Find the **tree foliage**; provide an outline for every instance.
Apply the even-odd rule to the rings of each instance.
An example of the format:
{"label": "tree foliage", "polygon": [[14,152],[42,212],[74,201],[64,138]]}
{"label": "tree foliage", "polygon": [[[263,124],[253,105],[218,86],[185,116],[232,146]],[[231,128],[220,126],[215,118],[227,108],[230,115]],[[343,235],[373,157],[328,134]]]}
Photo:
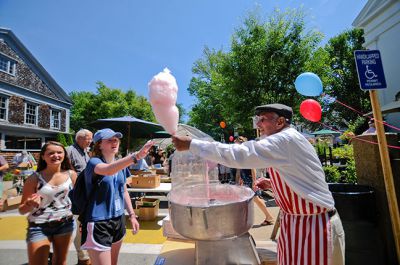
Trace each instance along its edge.
{"label": "tree foliage", "polygon": [[[355,63],[354,54],[354,50],[363,50],[362,45],[364,41],[362,29],[350,29],[330,39],[324,48],[318,49],[313,58],[308,64],[309,69],[320,76],[324,85],[324,91],[330,95],[337,98],[338,101],[342,102],[351,107],[364,113],[368,112],[371,108],[370,103],[369,94],[360,89],[358,79]],[[329,111],[324,112],[325,122],[333,123],[339,126],[348,126],[356,121],[359,116],[356,112],[337,103],[329,105]]]}
{"label": "tree foliage", "polygon": [[[216,50],[205,47],[202,58],[195,62],[192,71],[194,75],[189,86],[189,93],[198,99],[189,114],[190,118],[189,123],[210,134],[218,139],[220,134],[225,134],[225,138],[233,134],[234,129],[241,134],[253,136],[251,117],[255,106],[259,105],[279,102],[293,107],[295,115],[294,120],[302,123],[312,130],[317,128],[320,124],[308,122],[298,115],[299,104],[306,98],[295,91],[294,82],[299,74],[305,72],[313,72],[320,76],[324,87],[324,91],[338,100],[364,113],[369,111],[370,103],[368,94],[359,89],[354,57],[354,51],[363,49],[363,31],[359,29],[348,30],[330,39],[326,45],[322,47],[318,46],[322,38],[322,34],[314,31],[306,31],[303,12],[299,10],[292,10],[281,12],[276,10],[265,22],[258,18],[256,14],[250,14],[244,21],[242,26],[236,29],[232,37],[231,45],[228,51]],[[357,120],[358,114],[337,103],[330,105],[328,110],[323,112],[323,122],[340,127],[348,126]],[[223,120],[227,125],[226,129],[221,129],[218,124]]]}
{"label": "tree foliage", "polygon": [[[278,102],[296,107],[301,102],[301,96],[295,93],[294,82],[295,78],[302,72],[321,39],[321,34],[314,32],[305,32],[304,16],[302,11],[294,10],[282,12],[276,10],[265,23],[254,14],[250,14],[245,20],[243,26],[237,29],[233,35],[230,50],[226,52],[213,50],[206,47],[203,53],[203,58],[196,61],[192,70],[194,74],[189,87],[190,94],[196,96],[198,101],[190,113],[190,123],[202,130],[207,131],[215,137],[222,132],[231,136],[235,127],[239,133],[249,136],[253,135],[251,116],[252,116],[254,107],[258,105]],[[222,119],[226,122],[227,128],[223,130],[217,126]]]}
{"label": "tree foliage", "polygon": [[74,104],[71,110],[71,127],[75,132],[81,128],[91,128],[90,123],[98,119],[105,118],[119,117],[129,115],[133,116],[140,119],[151,121],[155,121],[151,106],[145,97],[137,95],[135,91],[131,90],[125,92],[120,89],[109,88],[101,82],[97,82],[97,92],[95,93],[85,91],[79,92],[71,92],[70,96]]}

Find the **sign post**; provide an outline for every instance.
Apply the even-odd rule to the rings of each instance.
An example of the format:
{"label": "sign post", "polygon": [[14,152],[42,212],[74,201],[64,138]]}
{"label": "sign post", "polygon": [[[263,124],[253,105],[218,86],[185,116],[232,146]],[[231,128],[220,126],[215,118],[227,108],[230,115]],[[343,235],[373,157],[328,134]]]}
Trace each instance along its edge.
{"label": "sign post", "polygon": [[369,90],[375,125],[376,129],[379,149],[383,172],[384,180],[392,226],[398,261],[400,265],[400,218],[398,205],[395,191],[393,178],[386,137],[382,122],[382,115],[376,89],[382,89],[386,88],[386,82],[383,70],[381,56],[379,50],[363,50],[354,52],[359,80],[361,89],[364,90]]}

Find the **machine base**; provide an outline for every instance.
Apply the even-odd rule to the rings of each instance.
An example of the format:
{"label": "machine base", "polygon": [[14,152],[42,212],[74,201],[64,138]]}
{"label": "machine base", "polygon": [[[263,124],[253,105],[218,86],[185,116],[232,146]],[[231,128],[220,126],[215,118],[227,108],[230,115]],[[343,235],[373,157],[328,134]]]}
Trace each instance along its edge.
{"label": "machine base", "polygon": [[257,265],[261,264],[259,257],[257,252],[255,243],[251,235],[247,232],[241,236],[222,240],[210,241],[198,240],[200,241],[195,241],[195,265],[211,265],[213,264],[218,265]]}

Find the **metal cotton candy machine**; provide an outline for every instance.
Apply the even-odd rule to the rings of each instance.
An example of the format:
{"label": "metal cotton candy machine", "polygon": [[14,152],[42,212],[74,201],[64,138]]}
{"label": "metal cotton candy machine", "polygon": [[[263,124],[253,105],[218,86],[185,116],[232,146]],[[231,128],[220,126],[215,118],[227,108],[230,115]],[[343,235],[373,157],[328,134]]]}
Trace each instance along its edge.
{"label": "metal cotton candy machine", "polygon": [[254,193],[251,189],[243,186],[216,184],[197,184],[199,185],[184,186],[174,189],[168,194],[170,205],[170,214],[173,227],[180,234],[188,238],[196,240],[219,240],[242,235],[247,232],[252,227],[254,219],[254,205],[252,201]]}
{"label": "metal cotton candy machine", "polygon": [[188,239],[195,240],[195,265],[204,265],[260,264],[254,241],[248,231],[252,227],[254,219],[254,208],[253,199],[254,193],[249,187],[225,184],[221,184],[209,175],[210,164],[199,158],[187,153],[176,153],[176,159],[173,163],[171,176],[172,188],[168,195],[170,217],[172,225],[175,231]]}

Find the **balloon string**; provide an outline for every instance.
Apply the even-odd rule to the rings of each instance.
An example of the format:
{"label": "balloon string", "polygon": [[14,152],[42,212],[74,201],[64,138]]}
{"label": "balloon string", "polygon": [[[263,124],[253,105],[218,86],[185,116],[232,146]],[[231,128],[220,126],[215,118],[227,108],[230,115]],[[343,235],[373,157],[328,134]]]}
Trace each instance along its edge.
{"label": "balloon string", "polygon": [[[356,112],[362,115],[363,116],[364,116],[367,114],[361,113],[363,112],[357,110],[352,107],[345,104],[336,99],[335,102],[339,103],[341,105],[354,111],[355,112]],[[400,128],[397,127],[387,123],[387,122],[376,119],[374,119],[375,120],[380,123],[396,130],[400,131]],[[373,118],[373,116],[370,116],[368,114],[367,116],[368,118],[373,119]]]}
{"label": "balloon string", "polygon": [[[371,141],[363,139],[358,138],[355,136],[348,136],[352,139],[361,141],[373,144],[378,145],[378,142]],[[330,126],[320,122],[318,122],[319,124],[332,130],[337,132],[342,133],[342,132]],[[400,146],[386,145],[390,148],[396,149],[400,149]]]}

